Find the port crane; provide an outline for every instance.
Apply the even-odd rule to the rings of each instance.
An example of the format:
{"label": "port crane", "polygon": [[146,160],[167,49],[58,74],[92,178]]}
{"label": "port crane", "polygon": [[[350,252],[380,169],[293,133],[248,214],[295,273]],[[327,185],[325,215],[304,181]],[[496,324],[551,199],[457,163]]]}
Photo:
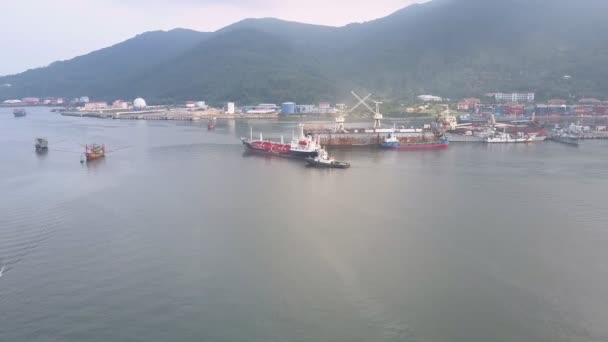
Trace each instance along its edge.
{"label": "port crane", "polygon": [[373,95],[370,93],[366,96],[362,98],[352,90],[351,93],[358,101],[358,103],[347,111],[346,113],[340,112],[335,120],[336,124],[335,128],[335,132],[345,132],[345,128],[344,125],[346,116],[362,105],[368,109],[369,111],[373,113],[374,123],[374,129],[381,127],[381,123],[383,116],[379,110],[379,106],[383,102],[373,101],[375,105],[375,109],[368,105],[366,101]]}

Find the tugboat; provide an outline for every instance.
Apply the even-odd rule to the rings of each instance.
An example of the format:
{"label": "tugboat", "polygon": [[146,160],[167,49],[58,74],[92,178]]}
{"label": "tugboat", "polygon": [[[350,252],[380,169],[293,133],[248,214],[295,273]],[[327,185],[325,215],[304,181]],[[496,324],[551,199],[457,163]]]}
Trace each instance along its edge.
{"label": "tugboat", "polygon": [[102,158],[105,157],[105,145],[93,144],[91,145],[85,145],[85,152],[84,154],[86,158],[86,161],[89,161]]}
{"label": "tugboat", "polygon": [[35,148],[36,152],[44,152],[48,151],[48,140],[45,138],[36,138],[35,141]]}
{"label": "tugboat", "polygon": [[13,110],[14,117],[22,117],[26,116],[26,112],[25,109],[21,108],[18,108]]}
{"label": "tugboat", "polygon": [[299,136],[292,139],[291,143],[287,144],[283,142],[283,138],[281,136],[281,142],[264,141],[262,134],[260,133],[260,140],[253,140],[252,135],[252,131],[250,139],[242,138],[242,142],[247,152],[257,153],[276,156],[296,158],[313,158],[318,156],[320,148],[318,140],[314,139],[312,135],[305,135],[303,125],[298,125],[299,131]]}
{"label": "tugboat", "polygon": [[439,140],[431,141],[405,142],[403,142],[395,136],[390,133],[383,141],[380,146],[384,148],[395,149],[415,150],[428,149],[438,149],[447,148],[449,145],[449,139],[445,137],[441,137]]}
{"label": "tugboat", "polygon": [[335,161],[334,158],[329,157],[328,153],[325,149],[321,148],[317,157],[311,158],[306,159],[307,164],[312,167],[327,168],[332,168],[345,169],[350,167],[350,164],[346,162]]}

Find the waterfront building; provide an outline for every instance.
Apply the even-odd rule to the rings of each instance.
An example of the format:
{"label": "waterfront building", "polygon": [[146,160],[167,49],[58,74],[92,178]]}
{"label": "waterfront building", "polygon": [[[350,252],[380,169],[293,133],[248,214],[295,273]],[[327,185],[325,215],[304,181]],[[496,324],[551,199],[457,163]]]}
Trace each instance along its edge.
{"label": "waterfront building", "polygon": [[584,98],[577,101],[582,105],[601,105],[602,103],[602,101],[598,99],[594,98]]}
{"label": "waterfront building", "polygon": [[235,103],[233,102],[228,102],[226,106],[226,114],[235,114],[236,110],[235,109]]}
{"label": "waterfront building", "polygon": [[98,110],[103,110],[108,109],[108,104],[105,102],[89,102],[84,104],[83,110],[87,111]]}
{"label": "waterfront building", "polygon": [[113,102],[112,107],[114,109],[128,109],[129,105],[128,103],[122,100],[117,100]]}
{"label": "waterfront building", "polygon": [[34,104],[38,104],[40,103],[40,99],[36,97],[24,97],[26,98],[22,98],[21,101],[23,103],[32,105]]}
{"label": "waterfront building", "polygon": [[460,110],[467,111],[475,109],[475,108],[481,104],[481,100],[476,98],[467,98],[457,103],[457,109]]}
{"label": "waterfront building", "polygon": [[493,96],[494,97],[496,101],[515,102],[534,102],[535,98],[535,93],[494,93]]}
{"label": "waterfront building", "polygon": [[432,95],[421,95],[417,97],[420,100],[426,102],[441,102],[444,100],[441,97]]}
{"label": "waterfront building", "polygon": [[547,101],[547,105],[552,106],[563,106],[567,104],[567,101],[562,99],[560,99],[554,98],[556,99],[551,99]]}
{"label": "waterfront building", "polygon": [[507,116],[524,116],[525,106],[523,105],[515,102],[511,102],[503,105],[504,115]]}
{"label": "waterfront building", "polygon": [[296,105],[296,113],[301,114],[307,114],[314,113],[315,111],[315,105]]}

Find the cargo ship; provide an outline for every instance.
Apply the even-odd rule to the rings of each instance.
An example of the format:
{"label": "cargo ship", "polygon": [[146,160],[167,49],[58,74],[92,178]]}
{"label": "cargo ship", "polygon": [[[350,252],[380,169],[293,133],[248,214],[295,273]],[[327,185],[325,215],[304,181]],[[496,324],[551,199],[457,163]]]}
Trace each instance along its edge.
{"label": "cargo ship", "polygon": [[26,112],[25,109],[19,108],[13,110],[14,117],[22,117],[26,116]]}
{"label": "cargo ship", "polygon": [[434,140],[430,141],[419,140],[411,141],[400,139],[395,136],[391,134],[386,138],[383,141],[380,146],[384,148],[392,149],[407,150],[416,150],[439,149],[443,149],[449,147],[449,142],[448,138],[444,137]]}
{"label": "cargo ship", "polygon": [[85,153],[86,161],[89,161],[102,158],[105,157],[105,145],[93,144],[89,145],[85,145]]}
{"label": "cargo ship", "polygon": [[304,128],[301,124],[298,126],[299,132],[298,137],[293,137],[291,142],[287,144],[283,142],[283,137],[281,137],[281,142],[276,142],[265,140],[260,132],[260,140],[253,140],[252,133],[251,134],[250,139],[242,138],[242,142],[246,152],[249,152],[275,156],[295,158],[314,158],[318,156],[320,148],[321,148],[318,139],[313,138],[312,134],[304,134]]}

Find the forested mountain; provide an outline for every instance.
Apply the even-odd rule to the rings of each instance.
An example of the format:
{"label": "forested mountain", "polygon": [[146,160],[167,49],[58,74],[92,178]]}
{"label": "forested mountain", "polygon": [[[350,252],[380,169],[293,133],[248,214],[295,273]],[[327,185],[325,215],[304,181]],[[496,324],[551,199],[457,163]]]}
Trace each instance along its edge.
{"label": "forested mountain", "polygon": [[[86,95],[107,99],[140,96],[164,102],[192,99],[205,99],[209,101],[279,101],[294,100],[300,102],[345,99],[350,89],[366,89],[378,95],[401,100],[411,99],[414,94],[430,93],[448,97],[470,96],[496,91],[536,91],[541,97],[592,96],[603,98],[608,95],[608,21],[603,18],[608,9],[608,2],[601,0],[519,0],[499,1],[477,0],[435,0],[428,3],[410,6],[378,20],[338,28],[289,22],[270,18],[244,20],[209,34],[181,30],[147,33],[115,46],[64,62],[0,79],[0,83],[12,83],[11,90],[0,97]],[[573,76],[568,81],[564,75]]]}

